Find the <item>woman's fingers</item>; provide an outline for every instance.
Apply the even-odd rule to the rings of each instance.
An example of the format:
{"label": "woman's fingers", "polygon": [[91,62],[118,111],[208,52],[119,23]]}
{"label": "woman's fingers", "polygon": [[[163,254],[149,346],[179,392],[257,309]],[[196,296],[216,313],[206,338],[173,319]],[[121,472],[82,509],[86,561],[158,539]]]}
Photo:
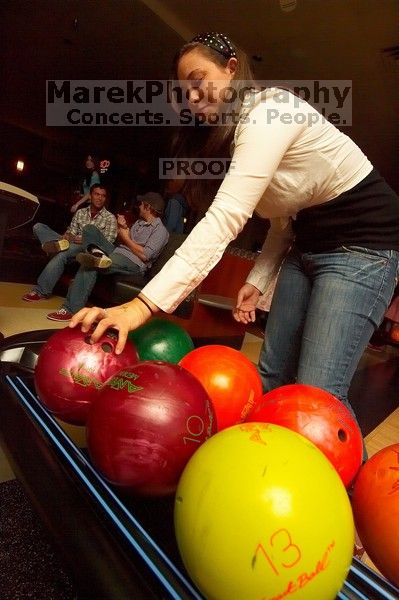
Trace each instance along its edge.
{"label": "woman's fingers", "polygon": [[83,308],[75,314],[73,316],[69,324],[69,327],[73,328],[83,321],[87,314],[91,309],[85,308]]}
{"label": "woman's fingers", "polygon": [[86,308],[82,309],[72,317],[69,326],[72,328],[81,323],[81,330],[86,333],[92,327],[93,323],[106,318],[107,314],[105,310],[101,308],[94,307],[92,308]]}
{"label": "woman's fingers", "polygon": [[239,308],[235,308],[233,311],[233,318],[238,322],[240,322],[244,324],[247,324],[255,321],[255,310],[247,310]]}
{"label": "woman's fingers", "polygon": [[[98,322],[94,329],[91,333],[90,337],[90,341],[93,343],[97,342],[106,331],[108,329],[112,328],[116,328],[112,323],[111,319],[107,318],[105,318]],[[84,330],[82,326],[82,331],[87,331],[91,328],[85,329]]]}
{"label": "woman's fingers", "polygon": [[124,328],[123,329],[119,329],[118,341],[115,350],[116,354],[120,354],[123,350],[125,346],[127,340],[128,330]]}
{"label": "woman's fingers", "polygon": [[72,328],[81,323],[81,330],[85,333],[91,330],[95,326],[90,335],[90,341],[93,343],[97,342],[106,331],[111,328],[118,331],[118,340],[115,350],[116,354],[120,354],[123,350],[125,346],[129,330],[129,323],[126,315],[116,308],[107,310],[96,307],[91,308],[86,308],[82,309],[72,317],[69,326]]}

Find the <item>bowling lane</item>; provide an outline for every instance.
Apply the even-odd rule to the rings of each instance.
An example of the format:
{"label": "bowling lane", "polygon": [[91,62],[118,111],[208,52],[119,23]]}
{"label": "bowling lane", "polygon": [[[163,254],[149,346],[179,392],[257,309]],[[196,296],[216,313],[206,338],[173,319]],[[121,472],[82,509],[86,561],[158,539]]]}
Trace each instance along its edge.
{"label": "bowling lane", "polygon": [[[172,572],[176,575],[176,570],[184,573],[184,578],[192,585],[187,575],[183,570],[177,549],[174,535],[172,513],[173,504],[167,499],[158,500],[154,499],[144,500],[133,500],[120,493],[115,494],[115,491],[109,488],[109,491],[113,492],[112,498],[118,500],[118,506],[122,507],[125,515],[129,514],[134,520],[135,524],[139,526],[140,533],[146,532],[146,535],[155,541],[155,546],[158,548],[157,553],[157,557],[161,556],[162,560],[166,557],[168,567],[172,567]],[[64,439],[69,440],[65,457],[69,465],[71,457],[75,456],[75,462],[81,467],[85,464],[89,469],[92,476],[96,475],[102,485],[106,485],[104,481],[87,461],[87,456],[86,452],[80,453],[74,444],[72,444],[68,437]],[[23,404],[24,408],[28,410],[31,421],[34,415],[37,402],[35,398],[36,404],[32,404],[35,408],[32,412],[32,405],[29,406],[30,402],[26,403],[26,398],[30,398],[33,403],[34,394],[29,394],[29,390],[33,389],[30,384],[24,387],[26,393],[18,397]],[[96,502],[94,505],[94,512],[102,511],[104,500],[103,493],[96,495]],[[57,426],[56,422],[51,418],[49,414],[45,411],[46,416],[49,420],[47,426],[44,431],[45,436],[48,435],[48,431],[51,430],[51,426]],[[50,440],[56,443],[56,449],[60,448],[58,436],[63,439],[63,433],[64,428],[57,428],[58,434]],[[96,526],[102,527],[104,524],[109,530],[109,524],[106,518],[104,522],[102,514],[101,518],[96,521]],[[87,502],[87,498],[87,494],[91,495],[91,491],[84,485],[81,491],[82,496],[86,499],[84,502]],[[72,469],[72,479],[75,480],[77,475],[76,469]],[[48,500],[46,495],[42,500],[46,509]],[[41,476],[46,469],[40,468],[40,470],[35,470],[36,474],[40,471]],[[83,428],[77,428],[70,426],[76,433]],[[150,580],[153,575],[153,568],[150,566]],[[122,535],[122,546],[127,542]],[[17,444],[17,434],[12,442]],[[44,421],[44,415],[40,416],[39,421]],[[72,493],[76,493],[76,480],[75,485]],[[21,477],[29,477],[24,472]],[[141,566],[135,568],[141,572]],[[345,585],[347,586],[351,585],[349,580]],[[49,451],[48,442],[45,445]],[[84,520],[87,521],[87,515],[85,515]],[[49,469],[51,474],[53,466]],[[368,580],[366,585],[371,585]],[[134,556],[134,562],[136,562],[136,556]],[[76,503],[71,502],[74,507]],[[47,520],[47,509],[45,518]],[[22,396],[26,397],[22,401]],[[28,444],[31,449],[32,444]],[[190,592],[189,597],[193,597]],[[133,535],[130,531],[129,536]],[[138,549],[137,544],[134,548]],[[53,500],[56,501],[56,495]],[[179,584],[182,582],[179,578]],[[17,431],[21,430],[20,426]],[[23,446],[27,444],[19,444]],[[351,577],[353,569],[351,569]],[[23,442],[26,442],[25,437]],[[28,468],[31,468],[31,463]],[[69,511],[69,508],[64,508]],[[71,518],[70,513],[68,518]],[[118,532],[117,538],[120,534]],[[381,596],[374,596],[378,598]],[[363,596],[357,596],[360,598]],[[368,577],[371,578],[370,574]]]}
{"label": "bowling lane", "polygon": [[[63,430],[39,403],[32,392],[32,382],[8,375],[1,385],[1,395],[4,401],[0,406],[0,421],[3,435],[13,458],[13,467],[34,500],[36,508],[51,529],[53,537],[63,548],[63,552],[74,575],[80,591],[90,591],[91,597],[127,599],[174,598],[202,598],[182,568],[175,544],[171,515],[172,505],[170,500],[133,501],[116,494],[93,469],[84,452],[79,451]],[[371,598],[393,600],[398,597],[399,591],[355,559],[343,589],[338,597],[343,600]]]}

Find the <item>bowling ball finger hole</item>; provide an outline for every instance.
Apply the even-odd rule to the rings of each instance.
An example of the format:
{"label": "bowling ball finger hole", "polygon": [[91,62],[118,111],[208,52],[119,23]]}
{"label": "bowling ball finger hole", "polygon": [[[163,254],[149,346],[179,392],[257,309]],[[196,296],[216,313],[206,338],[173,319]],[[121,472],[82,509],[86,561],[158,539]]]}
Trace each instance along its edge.
{"label": "bowling ball finger hole", "polygon": [[[113,352],[113,347],[110,343],[104,342],[101,344],[101,348],[105,353],[109,353]],[[91,345],[91,339],[90,335],[86,335],[84,339],[85,343]]]}
{"label": "bowling ball finger hole", "polygon": [[339,429],[338,432],[338,439],[342,442],[346,442],[347,440],[347,434],[345,430],[343,429]]}
{"label": "bowling ball finger hole", "polygon": [[111,344],[105,342],[101,344],[101,347],[104,352],[109,353],[113,351],[113,348]]}

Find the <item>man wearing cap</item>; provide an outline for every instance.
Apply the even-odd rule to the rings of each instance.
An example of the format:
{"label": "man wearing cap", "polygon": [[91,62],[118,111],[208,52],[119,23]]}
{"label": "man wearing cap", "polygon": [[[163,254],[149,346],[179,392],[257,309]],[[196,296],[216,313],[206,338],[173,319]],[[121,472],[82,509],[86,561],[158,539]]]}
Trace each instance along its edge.
{"label": "man wearing cap", "polygon": [[142,196],[138,196],[139,206],[139,217],[129,230],[124,216],[117,215],[119,245],[115,246],[106,239],[97,228],[89,225],[84,228],[82,244],[86,251],[78,254],[76,259],[81,265],[70,287],[64,305],[57,311],[46,316],[50,319],[58,321],[69,321],[73,314],[85,306],[96,281],[99,269],[105,274],[144,275],[159,255],[170,235],[160,219],[164,208],[164,202],[160,194],[153,192],[148,192]]}

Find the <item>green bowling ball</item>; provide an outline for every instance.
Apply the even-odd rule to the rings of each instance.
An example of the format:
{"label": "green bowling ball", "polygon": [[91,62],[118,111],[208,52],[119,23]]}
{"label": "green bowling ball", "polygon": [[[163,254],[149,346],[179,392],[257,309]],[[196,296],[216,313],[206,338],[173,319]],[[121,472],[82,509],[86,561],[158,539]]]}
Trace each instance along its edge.
{"label": "green bowling ball", "polygon": [[188,353],[194,349],[194,345],[192,340],[188,333],[180,326],[167,320],[158,318],[154,318],[128,334],[128,338],[132,341],[139,355],[140,361],[149,360],[157,360],[177,364]]}

